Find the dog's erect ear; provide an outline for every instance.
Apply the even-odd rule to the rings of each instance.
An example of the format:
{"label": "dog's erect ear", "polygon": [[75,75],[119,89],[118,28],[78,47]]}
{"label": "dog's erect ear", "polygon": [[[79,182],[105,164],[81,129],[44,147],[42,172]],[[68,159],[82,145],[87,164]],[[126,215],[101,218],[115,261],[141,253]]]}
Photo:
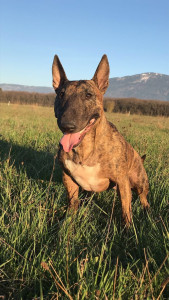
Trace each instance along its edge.
{"label": "dog's erect ear", "polygon": [[65,72],[61,63],[57,55],[55,55],[54,58],[52,68],[53,82],[53,86],[55,90],[65,81],[67,80],[67,78]]}
{"label": "dog's erect ear", "polygon": [[104,94],[108,86],[109,82],[109,63],[106,55],[103,55],[101,60],[97,68],[93,78],[92,79],[98,87],[103,94]]}

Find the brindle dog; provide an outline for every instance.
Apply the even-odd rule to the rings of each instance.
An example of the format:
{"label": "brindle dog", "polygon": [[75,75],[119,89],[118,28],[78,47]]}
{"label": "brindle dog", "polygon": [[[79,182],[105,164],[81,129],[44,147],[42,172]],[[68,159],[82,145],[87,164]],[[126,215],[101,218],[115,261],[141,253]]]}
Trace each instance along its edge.
{"label": "brindle dog", "polygon": [[143,165],[144,157],[142,159],[139,155],[118,131],[114,125],[107,121],[104,113],[103,104],[103,95],[108,87],[109,79],[109,63],[106,55],[103,55],[92,80],[69,81],[57,55],[54,58],[52,70],[53,76],[53,86],[57,94],[55,102],[55,115],[57,119],[58,125],[64,135],[60,141],[58,156],[63,168],[63,182],[67,190],[71,208],[77,210],[79,203],[78,196],[79,186],[88,191],[100,192],[106,190],[112,182],[116,184],[120,193],[123,217],[127,227],[131,222],[131,204],[132,196],[131,189],[135,189],[140,197],[140,201],[144,208],[148,208],[147,196],[149,187],[147,175]]}

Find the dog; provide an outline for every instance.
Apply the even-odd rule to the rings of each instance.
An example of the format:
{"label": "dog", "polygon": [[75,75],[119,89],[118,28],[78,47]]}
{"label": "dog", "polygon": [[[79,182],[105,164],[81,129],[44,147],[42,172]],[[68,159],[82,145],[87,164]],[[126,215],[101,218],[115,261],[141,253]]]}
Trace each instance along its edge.
{"label": "dog", "polygon": [[112,182],[117,185],[120,195],[122,210],[122,215],[126,225],[128,228],[132,220],[132,211],[131,206],[132,194],[131,189],[136,190],[140,198],[141,203],[144,208],[149,208],[149,204],[147,198],[149,187],[148,178],[143,163],[145,156],[141,157],[123,137],[118,131],[116,127],[106,119],[103,107],[103,96],[109,84],[109,63],[106,55],[103,56],[95,72],[94,77],[90,80],[69,81],[61,63],[57,55],[55,54],[52,67],[53,86],[56,93],[56,97],[54,107],[55,115],[57,119],[58,126],[62,132],[63,136],[60,141],[58,153],[58,157],[63,169],[63,182],[68,194],[70,208],[76,211],[79,205],[78,195],[80,186],[87,191],[100,192],[106,190]]}

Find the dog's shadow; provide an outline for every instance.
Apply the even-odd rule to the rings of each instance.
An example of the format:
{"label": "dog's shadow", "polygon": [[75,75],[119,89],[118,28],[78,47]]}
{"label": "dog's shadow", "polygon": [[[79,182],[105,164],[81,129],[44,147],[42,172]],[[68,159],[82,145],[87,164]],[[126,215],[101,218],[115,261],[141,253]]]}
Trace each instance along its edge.
{"label": "dog's shadow", "polygon": [[61,173],[62,174],[57,158],[57,149],[55,154],[53,154],[49,152],[42,151],[38,151],[30,147],[21,146],[16,144],[11,143],[5,140],[0,139],[0,159],[1,161],[5,161],[6,159],[10,159],[10,164],[13,164],[16,168],[18,172],[21,168],[25,170],[28,177],[37,180],[37,179],[45,181],[49,181],[51,178],[51,176],[53,173],[52,180],[56,182],[61,183],[62,179]]}

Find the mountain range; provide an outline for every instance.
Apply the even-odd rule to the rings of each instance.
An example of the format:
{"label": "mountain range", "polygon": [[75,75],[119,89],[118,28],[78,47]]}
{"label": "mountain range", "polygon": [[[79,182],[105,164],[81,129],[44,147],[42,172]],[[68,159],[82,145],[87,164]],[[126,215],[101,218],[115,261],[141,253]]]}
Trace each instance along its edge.
{"label": "mountain range", "polygon": [[[107,91],[104,97],[123,98],[127,98],[132,97],[142,99],[153,99],[160,100],[169,101],[169,75],[154,73],[148,72],[150,73],[144,73],[130,76],[109,78],[109,86]],[[30,86],[14,84],[0,84],[0,88],[5,91],[20,91],[40,93],[53,93],[53,88],[51,87],[34,86]]]}

